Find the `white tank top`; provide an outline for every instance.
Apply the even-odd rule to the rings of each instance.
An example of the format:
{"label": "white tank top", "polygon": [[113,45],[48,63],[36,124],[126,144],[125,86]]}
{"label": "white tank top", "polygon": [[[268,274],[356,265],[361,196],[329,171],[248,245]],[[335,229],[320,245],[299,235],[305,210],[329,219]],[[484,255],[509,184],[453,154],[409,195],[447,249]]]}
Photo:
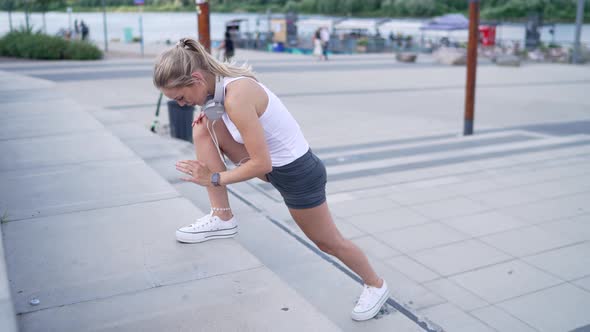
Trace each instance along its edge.
{"label": "white tank top", "polygon": [[[303,155],[309,150],[309,145],[305,138],[298,124],[278,97],[271,91],[261,83],[252,79],[262,87],[268,96],[268,103],[265,112],[258,118],[263,128],[273,167],[277,167],[289,164]],[[244,144],[243,139],[235,124],[231,121],[227,113],[224,113],[222,118],[232,137],[239,143]],[[224,80],[224,89],[230,83],[236,80],[249,77],[226,77]]]}

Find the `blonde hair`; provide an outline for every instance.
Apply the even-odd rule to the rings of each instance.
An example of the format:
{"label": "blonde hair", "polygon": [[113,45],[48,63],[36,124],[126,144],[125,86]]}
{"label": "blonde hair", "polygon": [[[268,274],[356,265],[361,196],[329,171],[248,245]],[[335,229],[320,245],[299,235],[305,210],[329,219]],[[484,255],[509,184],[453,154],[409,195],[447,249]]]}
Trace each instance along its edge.
{"label": "blonde hair", "polygon": [[198,70],[203,70],[216,76],[231,77],[245,76],[257,80],[249,65],[238,66],[233,62],[229,63],[221,62],[217,60],[207,52],[205,48],[198,42],[189,38],[182,38],[174,47],[165,51],[157,58],[154,70],[153,82],[156,88],[176,88],[188,86],[194,83],[192,73]]}

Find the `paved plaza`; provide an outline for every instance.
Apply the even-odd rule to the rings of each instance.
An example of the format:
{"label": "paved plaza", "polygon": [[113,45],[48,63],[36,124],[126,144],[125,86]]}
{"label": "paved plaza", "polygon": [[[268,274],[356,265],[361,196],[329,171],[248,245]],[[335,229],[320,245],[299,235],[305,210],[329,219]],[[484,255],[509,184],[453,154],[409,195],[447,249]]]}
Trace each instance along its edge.
{"label": "paved plaza", "polygon": [[335,56],[328,62],[317,62],[311,56],[238,51],[238,60],[250,63],[262,82],[279,96],[298,121],[313,150],[324,162],[328,171],[328,202],[339,230],[367,253],[371,262],[391,288],[392,296],[377,318],[360,324],[348,316],[361,289],[358,277],[336,259],[319,251],[295,225],[276,190],[259,180],[229,186],[231,203],[241,225],[238,237],[187,246],[174,241],[175,228],[192,222],[210,209],[204,189],[180,181],[173,164],[180,159],[194,158],[193,144],[169,138],[166,103],[162,103],[159,134],[150,133],[159,94],[150,81],[154,58],[164,45],[150,45],[141,59],[129,47],[113,45],[113,54],[98,62],[55,62],[0,59],[0,182],[0,208],[4,266],[0,263],[0,285],[1,327],[26,331],[136,330],[159,331],[435,331],[577,332],[590,330],[590,98],[590,66],[526,63],[518,68],[499,67],[483,59],[478,66],[474,136],[462,136],[466,68],[437,65],[430,56],[420,56],[415,64],[397,63],[391,54]]}

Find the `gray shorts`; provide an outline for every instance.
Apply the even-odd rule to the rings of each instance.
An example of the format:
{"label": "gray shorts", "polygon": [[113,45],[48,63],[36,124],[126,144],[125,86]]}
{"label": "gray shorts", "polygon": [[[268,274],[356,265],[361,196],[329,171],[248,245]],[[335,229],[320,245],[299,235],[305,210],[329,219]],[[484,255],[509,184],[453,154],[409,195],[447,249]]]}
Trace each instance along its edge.
{"label": "gray shorts", "polygon": [[324,164],[318,157],[314,155],[310,149],[305,154],[294,161],[286,165],[278,167],[273,167],[272,171],[265,176],[273,186],[279,191],[288,207],[294,209],[303,209],[312,208],[320,205],[326,201],[326,196],[325,191],[327,179],[326,170]]}

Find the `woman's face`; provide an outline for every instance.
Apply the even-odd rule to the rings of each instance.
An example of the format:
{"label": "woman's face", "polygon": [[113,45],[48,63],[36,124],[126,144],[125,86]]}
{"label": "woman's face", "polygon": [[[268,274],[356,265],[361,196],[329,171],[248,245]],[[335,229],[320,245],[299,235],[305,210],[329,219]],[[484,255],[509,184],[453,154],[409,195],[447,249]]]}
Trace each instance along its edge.
{"label": "woman's face", "polygon": [[163,88],[161,89],[164,95],[169,98],[177,101],[180,106],[186,106],[184,105],[193,106],[197,105],[202,106],[205,102],[208,95],[208,90],[206,84],[202,81],[195,81],[192,85],[178,88]]}

